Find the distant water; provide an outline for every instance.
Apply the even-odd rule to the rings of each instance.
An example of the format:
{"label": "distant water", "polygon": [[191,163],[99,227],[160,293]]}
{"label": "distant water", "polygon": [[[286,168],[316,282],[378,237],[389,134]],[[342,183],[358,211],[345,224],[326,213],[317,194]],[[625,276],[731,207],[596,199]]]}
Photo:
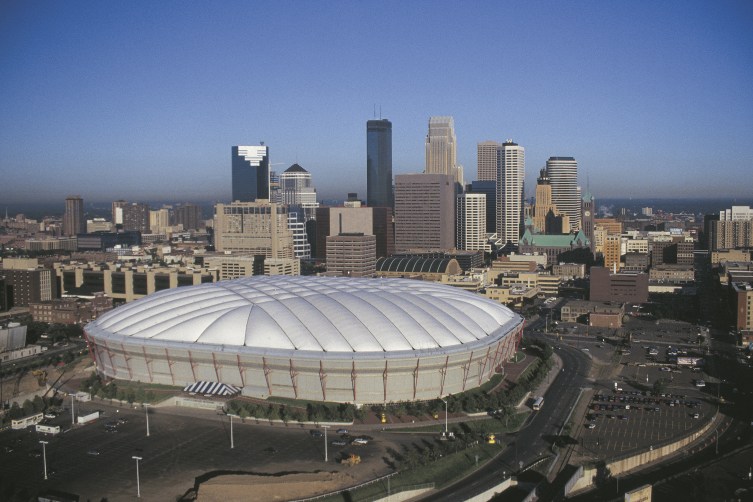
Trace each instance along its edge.
{"label": "distant water", "polygon": [[[596,199],[597,206],[607,208],[615,214],[620,208],[625,208],[632,213],[640,214],[642,208],[651,207],[655,213],[659,210],[675,213],[710,214],[729,208],[733,205],[753,206],[753,197],[748,199],[724,198],[696,198],[669,199],[655,198],[614,198]],[[25,215],[29,218],[40,220],[46,216],[55,217],[61,217],[64,211],[64,200],[56,202],[37,202],[4,204],[0,200],[0,218],[4,217],[7,209],[7,213],[11,218],[20,213]],[[99,217],[111,219],[111,201],[97,202],[85,202],[85,212],[88,219]],[[180,203],[191,202],[202,207],[204,218],[209,218],[213,213],[213,206],[216,201],[148,201],[150,207],[157,209],[165,204],[176,205]],[[325,201],[330,204],[336,201]]]}

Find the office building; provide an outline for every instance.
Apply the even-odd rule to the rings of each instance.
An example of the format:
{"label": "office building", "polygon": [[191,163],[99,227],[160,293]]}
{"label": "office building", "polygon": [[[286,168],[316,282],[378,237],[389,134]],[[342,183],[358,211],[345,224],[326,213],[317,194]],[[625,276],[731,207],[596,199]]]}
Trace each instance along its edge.
{"label": "office building", "polygon": [[534,255],[539,254],[546,255],[548,267],[563,261],[561,254],[569,252],[584,249],[590,250],[590,243],[581,230],[575,234],[550,235],[540,234],[533,234],[527,229],[518,244],[520,254],[529,254]]}
{"label": "office building", "polygon": [[735,282],[730,285],[731,293],[731,301],[735,314],[735,329],[749,336],[753,334],[753,285],[749,282]]}
{"label": "office building", "polygon": [[411,250],[452,250],[455,246],[455,178],[447,174],[407,174],[396,176],[395,197],[395,247],[397,252],[405,252]]}
{"label": "office building", "polygon": [[552,189],[552,201],[561,213],[569,217],[571,229],[578,230],[581,228],[581,203],[580,190],[578,186],[577,171],[577,161],[572,157],[550,157],[546,163],[546,169]]}
{"label": "office building", "polygon": [[467,188],[467,193],[484,194],[486,197],[485,203],[486,207],[486,232],[493,235],[496,231],[496,180],[492,181],[473,181]]}
{"label": "office building", "polygon": [[425,169],[424,174],[434,174],[451,175],[456,183],[462,183],[462,177],[459,172],[456,160],[456,141],[453,118],[449,116],[430,117],[428,133],[426,137],[425,148]]}
{"label": "office building", "polygon": [[328,274],[351,277],[371,277],[375,274],[376,258],[376,237],[372,235],[366,235],[359,233],[345,233],[327,237],[327,254],[326,261]]}
{"label": "office building", "polygon": [[614,271],[619,271],[621,267],[621,235],[607,234],[603,246],[604,268]]}
{"label": "office building", "polygon": [[552,199],[552,187],[546,170],[542,169],[536,185],[533,225],[534,233],[557,234],[570,233],[570,221],[568,216],[560,212]]}
{"label": "office building", "polygon": [[327,237],[347,233],[361,233],[365,235],[374,235],[376,239],[376,254],[377,258],[389,256],[395,253],[395,246],[394,227],[391,207],[321,207],[316,210],[316,229],[313,250],[313,256],[318,259],[326,259],[327,253]]}
{"label": "office building", "polygon": [[311,259],[311,248],[306,231],[306,224],[303,218],[299,219],[298,213],[291,210],[288,214],[288,227],[292,233],[293,237],[294,257],[300,259]]}
{"label": "office building", "polygon": [[456,247],[461,250],[470,250],[491,252],[491,248],[486,239],[486,195],[482,194],[477,194],[467,193],[458,195],[456,199],[456,220],[457,224]]}
{"label": "office building", "polygon": [[269,148],[263,145],[257,146],[232,146],[231,150],[232,166],[232,201],[251,202],[261,199],[268,200],[270,196],[269,183]]}
{"label": "office building", "polygon": [[626,303],[644,303],[648,301],[648,275],[644,273],[614,273],[610,270],[604,267],[592,267],[590,271],[590,301]]}
{"label": "office building", "polygon": [[297,163],[291,166],[279,175],[280,192],[283,204],[291,206],[300,206],[303,211],[304,223],[310,219],[315,218],[315,211],[318,206],[316,189],[313,187],[311,174]]}
{"label": "office building", "polygon": [[215,204],[214,227],[215,247],[218,252],[229,252],[254,255],[262,255],[268,258],[294,258],[293,234],[288,226],[288,208],[262,199],[254,202],[234,202],[230,204]]}
{"label": "office building", "polygon": [[4,277],[5,287],[5,300],[8,309],[15,307],[26,307],[32,303],[51,300],[57,297],[57,285],[51,269],[41,267],[36,259],[14,258],[5,258],[0,269],[0,277]]}
{"label": "office building", "polygon": [[367,120],[367,205],[371,207],[393,207],[392,168],[392,124],[388,119]]}
{"label": "office building", "polygon": [[523,226],[525,159],[525,149],[511,140],[507,141],[501,145],[499,166],[497,173],[497,208],[496,229],[498,237],[503,244],[510,243],[517,243],[522,233]]}
{"label": "office building", "polygon": [[86,221],[84,216],[83,199],[79,196],[70,196],[65,199],[65,210],[63,220],[63,235],[68,237],[75,236],[86,231]]}
{"label": "office building", "polygon": [[494,141],[485,141],[477,144],[477,181],[485,181],[496,182],[500,156],[501,144]]}

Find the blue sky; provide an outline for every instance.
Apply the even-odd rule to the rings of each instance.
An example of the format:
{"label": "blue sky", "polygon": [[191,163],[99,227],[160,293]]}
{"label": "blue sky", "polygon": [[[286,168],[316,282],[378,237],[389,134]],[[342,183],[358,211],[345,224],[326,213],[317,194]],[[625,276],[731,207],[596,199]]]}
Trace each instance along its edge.
{"label": "blue sky", "polygon": [[531,193],[538,172],[549,156],[574,156],[579,162],[581,184],[599,197],[647,197],[750,196],[753,185],[753,6],[750,1],[669,2],[618,1],[498,2],[385,1],[159,2],[42,2],[10,0],[0,4],[0,202],[62,199],[69,194],[81,194],[85,200],[227,200],[230,196],[230,146],[266,141],[277,171],[297,162],[311,172],[321,197],[343,197],[351,190],[365,196],[365,125],[376,105],[393,123],[393,174],[422,171],[424,163],[424,140],[430,115],[453,115],[458,142],[458,161],[464,165],[467,181],[475,178],[477,141],[512,139],[526,148],[527,189]]}

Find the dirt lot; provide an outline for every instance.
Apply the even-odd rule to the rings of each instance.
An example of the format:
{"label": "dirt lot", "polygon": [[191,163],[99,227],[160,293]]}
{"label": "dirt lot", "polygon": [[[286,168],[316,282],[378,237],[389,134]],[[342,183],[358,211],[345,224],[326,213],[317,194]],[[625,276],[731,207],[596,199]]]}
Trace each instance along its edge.
{"label": "dirt lot", "polygon": [[201,484],[197,498],[198,502],[225,502],[240,501],[259,502],[294,499],[314,496],[334,491],[341,487],[356,484],[357,480],[348,472],[319,472],[317,473],[302,473],[277,476],[241,475],[228,475],[218,476]]}

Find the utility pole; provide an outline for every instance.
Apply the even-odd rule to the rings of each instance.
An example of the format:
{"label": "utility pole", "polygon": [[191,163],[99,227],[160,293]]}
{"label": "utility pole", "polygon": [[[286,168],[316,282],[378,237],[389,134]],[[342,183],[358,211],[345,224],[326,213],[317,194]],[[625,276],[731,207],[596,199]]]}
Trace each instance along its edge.
{"label": "utility pole", "polygon": [[38,442],[43,445],[43,454],[44,474],[44,479],[47,480],[48,478],[47,468],[46,459],[46,446],[49,442],[43,440]]}
{"label": "utility pole", "polygon": [[137,488],[137,498],[141,499],[140,498],[140,487],[139,466],[139,461],[142,460],[142,457],[136,456],[132,456],[132,459],[136,460],[136,468]]}
{"label": "utility pole", "polygon": [[328,450],[327,435],[327,431],[330,426],[328,425],[323,425],[321,426],[324,430],[324,436],[325,456],[325,462],[328,462]]}

